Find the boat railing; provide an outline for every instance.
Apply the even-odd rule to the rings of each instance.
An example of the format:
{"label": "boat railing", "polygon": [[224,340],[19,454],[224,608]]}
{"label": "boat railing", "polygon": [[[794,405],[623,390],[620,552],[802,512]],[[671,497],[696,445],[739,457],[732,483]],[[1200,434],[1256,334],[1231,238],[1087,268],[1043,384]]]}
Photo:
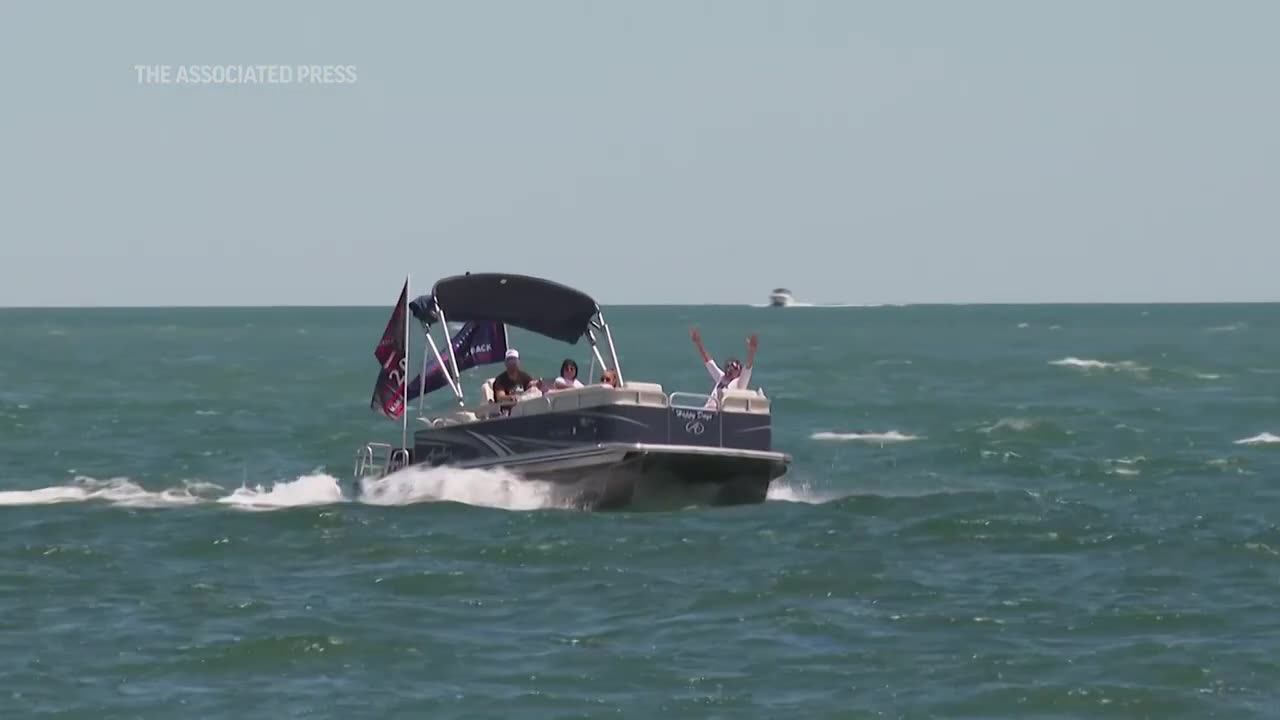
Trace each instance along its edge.
{"label": "boat railing", "polygon": [[556,390],[543,394],[535,393],[519,399],[505,399],[500,402],[487,401],[474,406],[448,409],[437,414],[419,416],[416,421],[429,428],[443,428],[475,421],[495,418],[540,415],[559,410],[572,410],[606,404],[634,404],[715,413],[768,412],[768,399],[758,387],[753,393],[734,392],[730,398],[699,392],[674,391],[667,393],[649,382],[613,388],[604,398],[597,392],[604,386],[590,385],[583,388]]}
{"label": "boat railing", "polygon": [[383,477],[399,470],[409,465],[411,461],[410,452],[405,448],[399,448],[386,443],[368,443],[358,452],[353,476],[358,480],[371,477],[376,478]]}
{"label": "boat railing", "polygon": [[[689,408],[711,410],[718,410],[718,404],[713,401],[713,396],[709,394],[679,391],[675,391],[668,394],[668,400],[670,407]],[[684,398],[689,398],[689,401],[683,401]]]}

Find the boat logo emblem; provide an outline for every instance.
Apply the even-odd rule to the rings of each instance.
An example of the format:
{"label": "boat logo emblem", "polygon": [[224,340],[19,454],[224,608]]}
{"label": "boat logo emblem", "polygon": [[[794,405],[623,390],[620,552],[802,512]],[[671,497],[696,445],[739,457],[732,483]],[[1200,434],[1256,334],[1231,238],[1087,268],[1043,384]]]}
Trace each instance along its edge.
{"label": "boat logo emblem", "polygon": [[687,423],[685,428],[686,432],[695,435],[702,435],[705,430],[703,423],[697,420],[692,420]]}

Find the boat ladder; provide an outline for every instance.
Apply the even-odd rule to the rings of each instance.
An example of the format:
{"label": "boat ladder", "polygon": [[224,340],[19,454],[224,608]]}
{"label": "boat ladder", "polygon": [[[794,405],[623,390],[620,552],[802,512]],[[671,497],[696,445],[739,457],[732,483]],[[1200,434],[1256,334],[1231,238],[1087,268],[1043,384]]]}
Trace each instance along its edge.
{"label": "boat ladder", "polygon": [[368,443],[358,452],[354,472],[354,477],[357,481],[365,479],[377,479],[398,471],[410,464],[410,455],[407,449],[394,447],[386,443]]}

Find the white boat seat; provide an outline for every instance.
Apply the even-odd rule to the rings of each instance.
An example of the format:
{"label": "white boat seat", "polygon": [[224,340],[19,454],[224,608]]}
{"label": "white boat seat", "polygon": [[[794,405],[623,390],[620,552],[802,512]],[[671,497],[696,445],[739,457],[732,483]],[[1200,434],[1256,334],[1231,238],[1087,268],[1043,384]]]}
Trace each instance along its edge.
{"label": "white boat seat", "polygon": [[763,393],[755,390],[725,389],[722,396],[722,410],[729,412],[743,412],[764,414],[769,412],[770,406],[770,401]]}

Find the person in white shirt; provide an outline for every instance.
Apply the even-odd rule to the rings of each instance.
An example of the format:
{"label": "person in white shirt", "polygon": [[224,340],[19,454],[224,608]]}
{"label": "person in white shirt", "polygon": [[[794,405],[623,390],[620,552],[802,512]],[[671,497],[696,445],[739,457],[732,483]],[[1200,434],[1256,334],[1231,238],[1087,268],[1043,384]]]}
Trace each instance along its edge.
{"label": "person in white shirt", "polygon": [[758,346],[758,337],[753,334],[747,339],[748,353],[745,368],[736,358],[728,357],[723,372],[705,349],[699,332],[696,327],[691,330],[691,337],[714,383],[707,407],[717,407],[724,389],[747,389],[749,384],[754,363],[754,359]]}
{"label": "person in white shirt", "polygon": [[564,389],[581,388],[585,386],[578,378],[578,367],[573,359],[565,359],[561,365],[560,372],[553,382],[553,389]]}

